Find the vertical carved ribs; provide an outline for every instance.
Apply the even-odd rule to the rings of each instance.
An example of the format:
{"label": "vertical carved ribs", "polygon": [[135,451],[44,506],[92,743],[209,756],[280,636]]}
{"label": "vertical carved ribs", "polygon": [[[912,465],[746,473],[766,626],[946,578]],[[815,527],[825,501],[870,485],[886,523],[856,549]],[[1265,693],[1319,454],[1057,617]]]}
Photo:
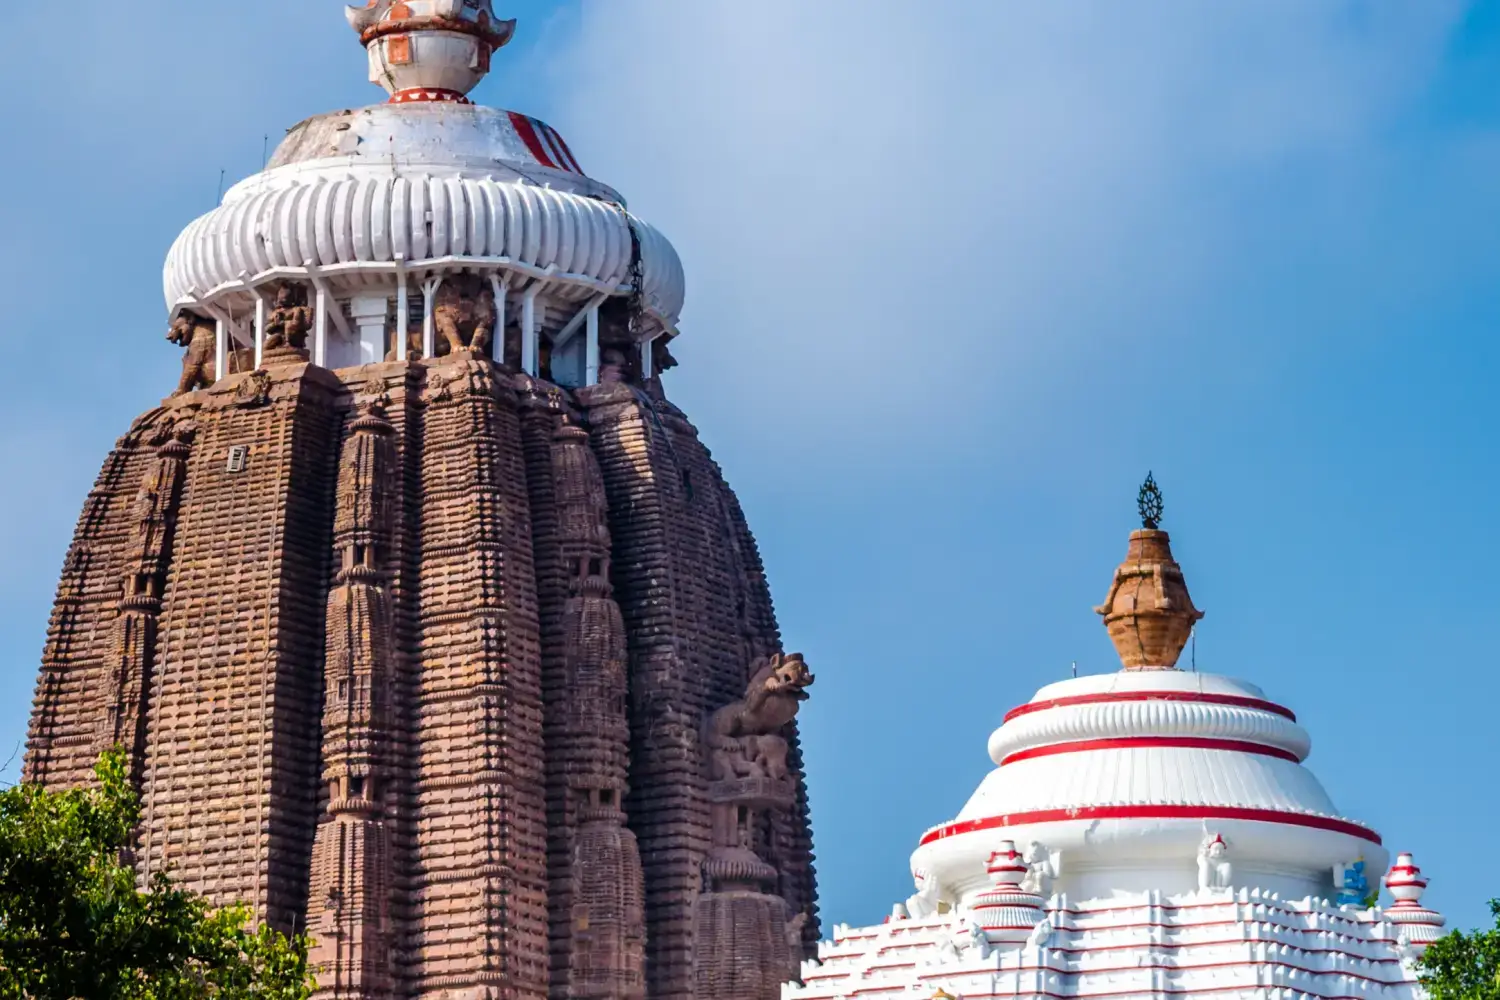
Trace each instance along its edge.
{"label": "vertical carved ribs", "polygon": [[94,747],[96,754],[117,746],[124,748],[131,780],[139,789],[143,772],[146,737],[147,701],[156,655],[158,621],[171,556],[187,460],[197,427],[185,417],[160,423],[151,438],[156,455],[142,479],[132,509],[134,532],[124,571],[117,617],[112,626],[102,714],[96,719]]}
{"label": "vertical carved ribs", "polygon": [[310,958],[318,970],[319,996],[333,998],[377,998],[391,995],[389,850],[386,816],[390,786],[391,686],[394,673],[391,619],[387,585],[392,546],[391,496],[395,460],[385,396],[377,395],[351,423],[339,467],[334,526],[335,577],[328,597],[322,749],[326,804],[313,847],[307,925],[315,941]]}
{"label": "vertical carved ribs", "polygon": [[566,902],[570,916],[566,967],[567,997],[619,1000],[644,997],[644,886],[636,837],[625,825],[624,811],[630,734],[627,707],[627,660],[625,626],[610,583],[611,544],[604,482],[585,431],[564,423],[553,437],[552,474],[557,517],[556,537],[569,585],[559,624],[563,655],[563,700],[550,706],[554,724],[548,749],[557,758],[551,769],[554,800],[562,800],[562,830],[553,832],[569,838],[568,850],[554,853],[554,886],[563,881],[557,864],[566,864]]}

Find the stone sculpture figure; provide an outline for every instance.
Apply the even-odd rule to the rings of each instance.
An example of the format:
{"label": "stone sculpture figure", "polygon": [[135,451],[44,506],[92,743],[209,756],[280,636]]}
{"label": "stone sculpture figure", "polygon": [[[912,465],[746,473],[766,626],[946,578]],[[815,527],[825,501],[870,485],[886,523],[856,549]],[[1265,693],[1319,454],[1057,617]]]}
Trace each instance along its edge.
{"label": "stone sculpture figure", "polygon": [[437,290],[433,307],[433,318],[435,329],[442,339],[436,346],[439,354],[468,351],[478,354],[488,353],[496,317],[495,303],[493,293],[487,282],[478,275],[458,274],[447,277]]}
{"label": "stone sculpture figure", "polygon": [[1228,847],[1220,834],[1206,834],[1199,848],[1198,855],[1198,882],[1200,890],[1224,889],[1230,887],[1232,879],[1232,866],[1228,858]]}
{"label": "stone sculpture figure", "polygon": [[1061,862],[1060,855],[1049,851],[1040,843],[1033,841],[1027,847],[1022,858],[1029,869],[1021,884],[1023,890],[1041,895],[1045,898],[1051,895],[1051,884],[1060,875]]}
{"label": "stone sculpture figure", "polygon": [[1048,947],[1055,929],[1049,919],[1042,919],[1032,930],[1025,944],[1026,949],[1035,949]]}
{"label": "stone sculpture figure", "polygon": [[264,348],[265,352],[289,349],[300,352],[305,350],[306,338],[313,326],[314,312],[307,304],[307,292],[305,286],[292,282],[282,282],[276,287],[272,308],[266,319]]}
{"label": "stone sculpture figure", "polygon": [[908,916],[913,919],[922,919],[938,914],[941,895],[941,887],[935,878],[925,869],[918,868],[913,871],[914,888],[918,891],[906,900],[905,909]]}
{"label": "stone sculpture figure", "polygon": [[[776,822],[795,806],[795,783],[788,771],[786,727],[792,722],[814,679],[801,654],[776,654],[762,660],[753,671],[744,696],[712,713],[705,726],[704,740],[710,774],[711,846],[703,866],[704,890],[696,902],[695,967],[698,997],[702,1000],[774,1000],[781,983],[798,975],[803,951],[801,936],[808,914],[795,912],[777,891],[778,869],[771,863]],[[786,926],[785,941],[749,935],[743,929],[768,924]]]}
{"label": "stone sculpture figure", "polygon": [[805,689],[815,681],[801,654],[774,654],[752,676],[743,699],[720,708],[709,719],[707,737],[714,780],[753,777],[772,778],[785,777],[787,747],[779,733],[795,716],[800,704],[809,697]]}
{"label": "stone sculpture figure", "polygon": [[210,386],[217,380],[216,363],[216,327],[212,322],[190,312],[183,311],[173,321],[165,337],[172,343],[186,348],[183,359],[181,376],[177,388],[171,395],[179,395]]}

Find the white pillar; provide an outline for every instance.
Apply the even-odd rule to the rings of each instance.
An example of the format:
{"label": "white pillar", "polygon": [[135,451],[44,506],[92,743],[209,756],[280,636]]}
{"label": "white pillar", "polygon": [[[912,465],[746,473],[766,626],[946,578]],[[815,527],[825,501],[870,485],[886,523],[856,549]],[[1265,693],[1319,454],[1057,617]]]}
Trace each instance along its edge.
{"label": "white pillar", "polygon": [[491,338],[490,353],[491,360],[497,363],[503,363],[506,319],[506,294],[507,290],[505,278],[502,272],[491,272],[490,279],[495,308],[495,320]]}
{"label": "white pillar", "polygon": [[265,298],[256,292],[256,299],[254,329],[254,356],[255,368],[259,369],[262,364],[266,334],[265,329],[267,322],[267,304]]}
{"label": "white pillar", "polygon": [[358,364],[363,365],[382,361],[386,355],[387,319],[389,308],[389,298],[385,293],[356,297],[351,298],[350,307],[357,331]]}
{"label": "white pillar", "polygon": [[395,324],[394,324],[396,343],[393,354],[396,360],[407,360],[409,349],[409,292],[405,270],[399,266],[400,260],[398,254],[398,277]]}
{"label": "white pillar", "polygon": [[595,305],[588,308],[586,315],[585,328],[585,362],[584,385],[593,385],[598,382],[600,361],[599,328],[599,307]]}
{"label": "white pillar", "polygon": [[216,380],[223,379],[227,374],[229,349],[228,344],[229,333],[226,321],[221,317],[216,320],[215,363],[215,374]]}
{"label": "white pillar", "polygon": [[540,286],[533,285],[523,296],[521,319],[522,357],[521,362],[523,371],[527,374],[534,376],[538,375],[539,362],[538,335],[535,319],[535,299]]}
{"label": "white pillar", "polygon": [[328,367],[327,357],[328,298],[325,287],[320,283],[316,291],[315,308],[315,322],[312,360],[313,364],[323,367]]}
{"label": "white pillar", "polygon": [[424,358],[436,358],[435,339],[434,300],[437,292],[442,283],[442,276],[434,276],[423,282],[424,302],[423,333],[422,353]]}
{"label": "white pillar", "polygon": [[655,337],[642,341],[639,346],[640,354],[640,369],[642,382],[653,377],[653,371],[654,359],[653,348]]}

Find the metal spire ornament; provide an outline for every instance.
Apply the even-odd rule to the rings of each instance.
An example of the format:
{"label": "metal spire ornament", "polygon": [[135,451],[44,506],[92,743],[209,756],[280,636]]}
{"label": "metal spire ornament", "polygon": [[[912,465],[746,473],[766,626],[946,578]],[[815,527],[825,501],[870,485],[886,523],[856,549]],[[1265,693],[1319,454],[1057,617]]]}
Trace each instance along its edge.
{"label": "metal spire ornament", "polygon": [[1148,470],[1148,474],[1138,493],[1138,506],[1143,528],[1156,531],[1160,525],[1164,509],[1162,493],[1154,480],[1152,473]]}

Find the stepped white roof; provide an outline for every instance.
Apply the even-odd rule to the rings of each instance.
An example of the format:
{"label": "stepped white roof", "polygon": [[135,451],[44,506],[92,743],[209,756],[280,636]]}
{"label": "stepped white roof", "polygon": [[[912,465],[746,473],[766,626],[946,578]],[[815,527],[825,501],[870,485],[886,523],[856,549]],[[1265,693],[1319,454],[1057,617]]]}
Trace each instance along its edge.
{"label": "stepped white roof", "polygon": [[1387,910],[1370,905],[1375,873],[1386,870],[1389,856],[1374,828],[1341,813],[1305,763],[1312,743],[1293,710],[1246,681],[1152,665],[1173,663],[1198,617],[1164,534],[1151,525],[1132,536],[1130,550],[1101,609],[1127,670],[1053,683],[1007,714],[987,745],[994,767],[954,819],[926,831],[911,858],[917,891],[880,926],[840,927],[783,993],[784,1000],[841,1000],[854,997],[1013,998],[1309,997],[1324,1000],[1421,997],[1413,962],[1442,932],[1443,918],[1420,904],[1427,881],[1405,853],[1384,878],[1395,901]]}

